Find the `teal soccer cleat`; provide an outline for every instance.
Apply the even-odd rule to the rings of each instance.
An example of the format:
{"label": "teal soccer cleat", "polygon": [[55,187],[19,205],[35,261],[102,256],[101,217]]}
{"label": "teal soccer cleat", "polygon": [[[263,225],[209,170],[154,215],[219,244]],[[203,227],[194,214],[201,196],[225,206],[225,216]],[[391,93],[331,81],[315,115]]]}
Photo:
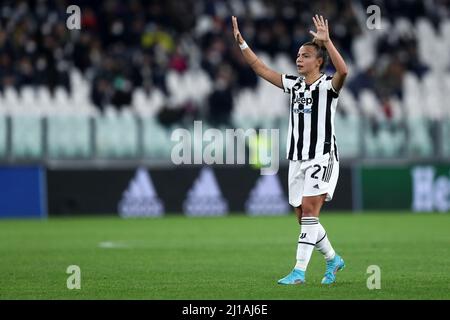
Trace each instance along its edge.
{"label": "teal soccer cleat", "polygon": [[336,280],[336,273],[341,270],[345,267],[345,263],[343,259],[338,255],[336,253],[335,258],[331,260],[326,262],[326,271],[324,276],[321,282],[323,284],[331,284],[335,282]]}
{"label": "teal soccer cleat", "polygon": [[278,279],[278,284],[288,285],[299,284],[305,283],[305,272],[301,270],[297,269],[294,268],[287,276],[279,280]]}

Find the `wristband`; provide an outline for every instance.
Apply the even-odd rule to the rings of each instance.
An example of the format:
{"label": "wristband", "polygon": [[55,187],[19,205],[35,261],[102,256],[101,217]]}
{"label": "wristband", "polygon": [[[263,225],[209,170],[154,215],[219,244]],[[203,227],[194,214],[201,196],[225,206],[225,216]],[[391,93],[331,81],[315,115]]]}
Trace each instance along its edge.
{"label": "wristband", "polygon": [[245,41],[241,44],[239,44],[240,49],[243,50],[249,47]]}

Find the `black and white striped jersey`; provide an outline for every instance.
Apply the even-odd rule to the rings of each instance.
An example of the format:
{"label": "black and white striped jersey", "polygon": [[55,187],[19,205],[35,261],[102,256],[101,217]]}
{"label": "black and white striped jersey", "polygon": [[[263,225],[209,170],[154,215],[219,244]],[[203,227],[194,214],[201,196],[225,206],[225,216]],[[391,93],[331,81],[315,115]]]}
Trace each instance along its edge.
{"label": "black and white striped jersey", "polygon": [[337,150],[334,123],[334,118],[338,100],[338,94],[332,86],[331,81],[332,77],[325,74],[321,76],[313,83],[309,85],[305,84],[304,77],[282,74],[283,91],[290,94],[290,114],[286,148],[287,152],[287,158],[290,160],[304,160],[315,159],[334,151],[337,159]]}

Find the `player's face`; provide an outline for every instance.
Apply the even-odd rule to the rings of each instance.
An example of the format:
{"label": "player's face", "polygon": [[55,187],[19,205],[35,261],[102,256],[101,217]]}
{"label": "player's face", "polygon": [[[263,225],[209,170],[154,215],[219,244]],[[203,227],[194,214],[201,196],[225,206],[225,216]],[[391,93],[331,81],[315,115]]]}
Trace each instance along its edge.
{"label": "player's face", "polygon": [[301,75],[306,75],[312,72],[317,72],[320,68],[321,58],[317,58],[317,51],[313,46],[307,45],[300,47],[296,60],[297,70]]}

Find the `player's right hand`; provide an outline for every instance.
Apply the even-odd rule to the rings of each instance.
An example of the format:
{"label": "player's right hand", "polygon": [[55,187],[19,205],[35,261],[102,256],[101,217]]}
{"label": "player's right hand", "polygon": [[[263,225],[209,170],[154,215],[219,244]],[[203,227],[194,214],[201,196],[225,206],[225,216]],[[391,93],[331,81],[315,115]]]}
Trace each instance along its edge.
{"label": "player's right hand", "polygon": [[232,16],[232,20],[233,32],[234,37],[236,41],[239,45],[244,43],[244,40],[240,33],[238,26],[237,18],[234,16]]}

